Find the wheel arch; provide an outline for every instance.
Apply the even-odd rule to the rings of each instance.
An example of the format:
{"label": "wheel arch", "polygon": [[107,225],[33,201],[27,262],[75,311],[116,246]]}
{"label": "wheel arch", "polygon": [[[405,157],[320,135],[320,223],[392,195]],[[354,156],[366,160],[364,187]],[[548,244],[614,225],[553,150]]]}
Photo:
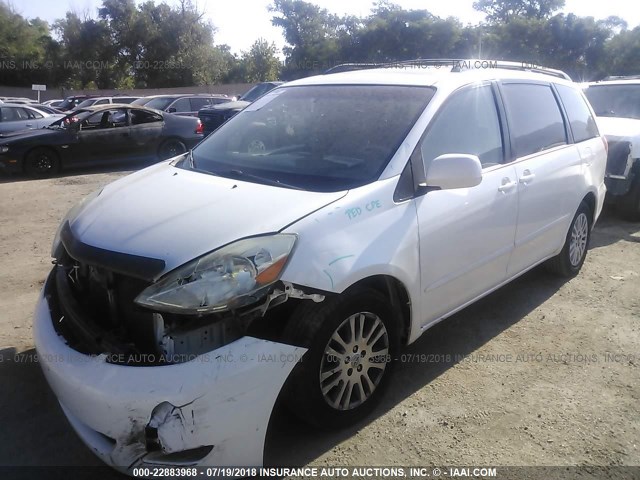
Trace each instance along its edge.
{"label": "wheel arch", "polygon": [[[187,151],[189,150],[188,143],[184,138],[176,134],[172,134],[165,137],[159,142],[156,153],[159,158],[161,158],[163,148],[171,141],[176,141],[182,143],[185,147]],[[162,159],[165,160],[167,159]]]}
{"label": "wheel arch", "polygon": [[393,310],[398,314],[400,322],[401,334],[401,343],[406,346],[411,336],[412,321],[411,306],[411,299],[409,291],[403,283],[393,276],[384,274],[379,274],[366,277],[357,281],[344,290],[341,295],[347,294],[350,291],[362,288],[369,288],[377,291],[386,297],[389,301]]}
{"label": "wheel arch", "polygon": [[62,161],[63,157],[58,150],[54,147],[50,145],[34,145],[27,148],[22,155],[20,169],[22,173],[26,173],[26,162],[28,155],[32,152],[37,149],[45,149],[50,151],[57,157],[59,168],[62,168]]}
{"label": "wheel arch", "polygon": [[589,207],[591,214],[591,221],[592,229],[595,224],[596,220],[596,213],[597,215],[596,207],[597,203],[595,194],[590,191],[585,195],[581,201],[581,203],[585,203]]}

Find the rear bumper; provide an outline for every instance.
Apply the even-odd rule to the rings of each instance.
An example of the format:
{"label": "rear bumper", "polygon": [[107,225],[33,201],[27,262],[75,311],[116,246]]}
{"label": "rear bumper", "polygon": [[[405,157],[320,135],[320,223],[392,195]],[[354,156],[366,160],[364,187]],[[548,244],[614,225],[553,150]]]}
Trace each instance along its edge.
{"label": "rear bumper", "polygon": [[41,294],[35,311],[34,330],[35,343],[42,369],[63,410],[72,426],[87,446],[107,464],[125,473],[130,473],[133,467],[146,465],[262,466],[265,436],[270,416],[278,395],[289,374],[306,349],[249,337],[245,337],[186,363],[149,367],[134,367],[107,363],[105,355],[89,356],[71,349],[54,329],[47,299]]}

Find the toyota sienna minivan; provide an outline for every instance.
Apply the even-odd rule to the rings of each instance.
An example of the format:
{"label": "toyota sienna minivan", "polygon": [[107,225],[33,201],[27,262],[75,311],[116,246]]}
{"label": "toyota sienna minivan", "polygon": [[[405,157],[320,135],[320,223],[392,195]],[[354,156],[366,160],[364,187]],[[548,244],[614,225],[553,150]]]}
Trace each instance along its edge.
{"label": "toyota sienna minivan", "polygon": [[325,74],[280,85],[228,121],[190,152],[122,178],[87,197],[66,215],[53,242],[54,266],[44,286],[35,314],[34,337],[44,373],[71,425],[90,449],[109,465],[130,474],[149,466],[262,466],[265,434],[277,398],[304,420],[330,429],[352,424],[370,412],[386,388],[400,348],[415,341],[432,326],[541,263],[563,276],[576,276],[586,258],[591,230],[603,207],[606,146],[582,91],[560,72],[496,64],[490,68],[440,68],[411,64]]}

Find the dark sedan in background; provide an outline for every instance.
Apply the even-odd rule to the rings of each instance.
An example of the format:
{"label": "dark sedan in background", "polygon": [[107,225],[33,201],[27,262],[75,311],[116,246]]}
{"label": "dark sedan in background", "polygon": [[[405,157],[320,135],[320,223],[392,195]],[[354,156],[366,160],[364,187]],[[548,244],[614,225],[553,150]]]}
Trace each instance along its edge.
{"label": "dark sedan in background", "polygon": [[212,105],[230,102],[234,100],[226,95],[218,94],[167,94],[165,95],[155,95],[138,98],[131,103],[135,105],[143,105],[148,107],[181,116],[190,116],[197,117],[199,110],[208,105]]}
{"label": "dark sedan in background", "polygon": [[278,81],[266,82],[257,84],[244,94],[236,101],[220,104],[205,106],[198,112],[198,116],[203,124],[205,135],[208,135],[229,119],[245,108],[260,97],[283,83]]}
{"label": "dark sedan in background", "polygon": [[78,110],[42,129],[10,134],[0,137],[0,170],[27,173],[34,176],[44,176],[54,174],[61,168],[76,166],[102,165],[118,162],[131,162],[161,160],[181,154],[196,145],[203,138],[201,122],[197,118],[176,116],[148,108],[122,104],[111,104]]}

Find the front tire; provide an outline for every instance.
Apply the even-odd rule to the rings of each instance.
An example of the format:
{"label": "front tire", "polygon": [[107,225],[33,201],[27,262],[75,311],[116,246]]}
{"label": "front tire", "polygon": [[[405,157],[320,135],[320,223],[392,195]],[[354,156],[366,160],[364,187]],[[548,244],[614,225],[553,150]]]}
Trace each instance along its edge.
{"label": "front tire", "polygon": [[636,167],[635,177],[629,191],[624,195],[618,198],[616,205],[619,212],[624,219],[630,221],[640,221],[640,166],[639,164],[637,169]]}
{"label": "front tire", "polygon": [[317,427],[325,429],[342,428],[355,423],[369,414],[378,403],[386,389],[393,365],[392,360],[399,346],[399,336],[398,327],[388,300],[376,290],[365,289],[329,298],[320,303],[304,302],[294,312],[284,332],[284,342],[305,347],[309,350],[293,371],[286,386],[285,403],[301,419]]}
{"label": "front tire", "polygon": [[593,216],[590,207],[583,201],[579,207],[571,223],[562,251],[556,256],[550,259],[546,265],[549,270],[556,274],[566,277],[572,277],[578,274],[586,258],[590,240]]}
{"label": "front tire", "polygon": [[36,177],[47,177],[53,175],[59,171],[60,163],[57,153],[49,148],[39,147],[30,151],[26,156],[24,162],[24,170],[29,176]]}

